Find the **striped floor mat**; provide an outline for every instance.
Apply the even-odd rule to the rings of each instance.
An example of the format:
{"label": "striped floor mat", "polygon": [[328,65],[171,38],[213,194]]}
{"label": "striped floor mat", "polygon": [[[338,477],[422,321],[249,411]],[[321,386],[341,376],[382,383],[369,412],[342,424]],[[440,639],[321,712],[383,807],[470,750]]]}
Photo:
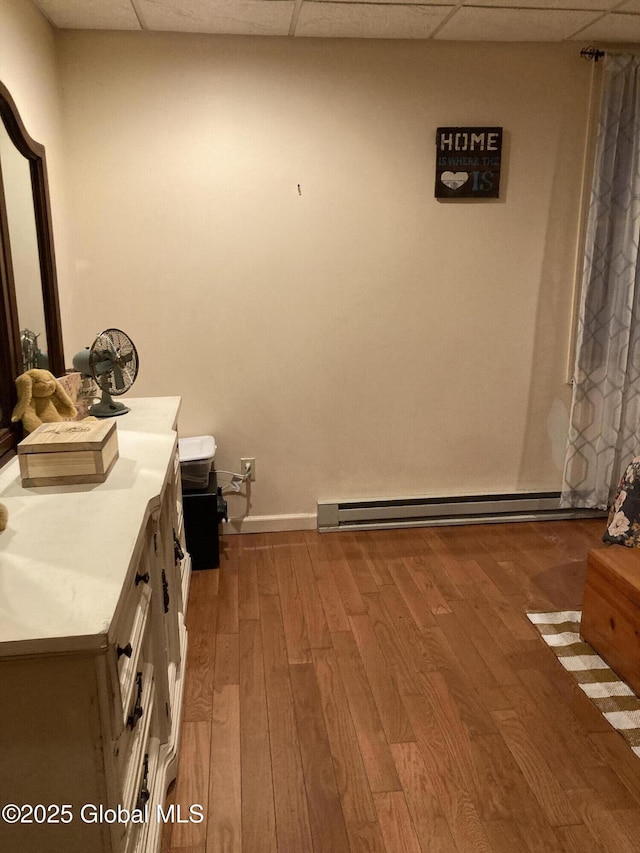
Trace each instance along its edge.
{"label": "striped floor mat", "polygon": [[528,618],[540,632],[544,640],[553,650],[562,664],[574,677],[583,691],[591,699],[611,725],[623,735],[636,755],[640,756],[640,699],[619,678],[589,645],[581,640],[579,634],[581,611],[566,611],[546,613],[527,613]]}

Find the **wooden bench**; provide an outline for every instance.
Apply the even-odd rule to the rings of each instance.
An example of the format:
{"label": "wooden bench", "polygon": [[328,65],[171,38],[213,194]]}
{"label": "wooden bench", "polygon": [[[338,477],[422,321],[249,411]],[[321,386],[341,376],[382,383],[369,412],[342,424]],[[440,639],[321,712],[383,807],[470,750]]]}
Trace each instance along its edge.
{"label": "wooden bench", "polygon": [[587,569],[580,633],[582,637],[636,693],[640,695],[640,550],[613,545],[605,548],[592,549],[588,554]]}

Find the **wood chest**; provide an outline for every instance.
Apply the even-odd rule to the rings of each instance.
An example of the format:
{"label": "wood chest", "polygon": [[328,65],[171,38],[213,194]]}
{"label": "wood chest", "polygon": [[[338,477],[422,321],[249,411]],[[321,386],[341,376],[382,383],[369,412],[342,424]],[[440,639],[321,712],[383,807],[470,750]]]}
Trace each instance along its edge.
{"label": "wood chest", "polygon": [[589,553],[580,633],[582,637],[636,693],[640,694],[640,550],[613,545],[606,548],[592,549]]}
{"label": "wood chest", "polygon": [[118,443],[116,423],[113,419],[89,419],[84,421],[67,421],[42,424],[18,445],[18,454],[22,485],[26,487],[100,483],[104,482],[118,457]]}

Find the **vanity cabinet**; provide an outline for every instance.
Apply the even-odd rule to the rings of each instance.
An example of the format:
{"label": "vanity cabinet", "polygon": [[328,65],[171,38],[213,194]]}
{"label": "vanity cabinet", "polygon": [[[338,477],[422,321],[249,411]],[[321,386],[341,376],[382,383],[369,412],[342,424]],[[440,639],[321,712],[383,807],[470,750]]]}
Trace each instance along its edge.
{"label": "vanity cabinet", "polygon": [[176,427],[179,398],[127,399],[131,411],[117,419],[120,455],[105,484],[22,489],[17,459],[0,470],[0,500],[9,508],[9,526],[0,536],[0,810],[0,850],[43,853],[157,853],[165,820],[171,820],[171,812],[163,808],[166,790],[176,773],[187,642],[185,615],[191,568],[185,545]]}

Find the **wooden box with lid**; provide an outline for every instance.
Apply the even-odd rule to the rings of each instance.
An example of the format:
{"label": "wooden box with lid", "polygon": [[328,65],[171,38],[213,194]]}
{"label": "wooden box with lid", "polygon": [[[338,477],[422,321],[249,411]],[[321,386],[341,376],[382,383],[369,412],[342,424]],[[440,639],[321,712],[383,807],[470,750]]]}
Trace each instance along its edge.
{"label": "wooden box with lid", "polygon": [[581,636],[635,692],[640,694],[640,553],[637,549],[615,546],[593,549],[589,551],[580,632]]}
{"label": "wooden box with lid", "polygon": [[23,487],[103,483],[119,456],[116,422],[111,419],[87,419],[82,421],[67,421],[43,424],[18,444],[18,456],[22,483]]}

